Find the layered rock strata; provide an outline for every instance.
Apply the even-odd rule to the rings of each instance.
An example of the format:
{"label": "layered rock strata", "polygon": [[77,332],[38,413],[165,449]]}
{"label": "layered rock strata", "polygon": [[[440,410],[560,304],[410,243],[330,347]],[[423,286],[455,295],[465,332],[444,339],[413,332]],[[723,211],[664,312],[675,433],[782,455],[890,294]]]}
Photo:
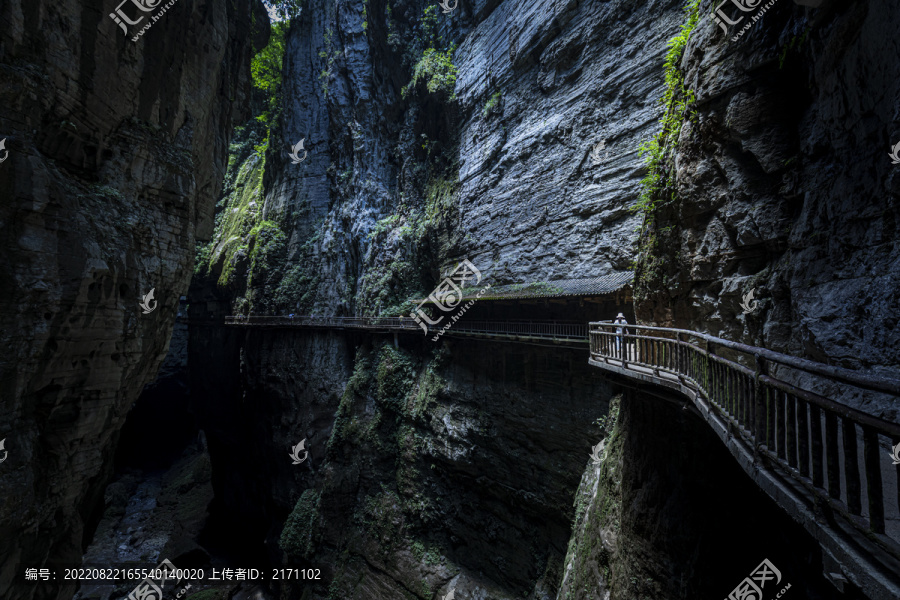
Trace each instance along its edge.
{"label": "layered rock strata", "polygon": [[[0,167],[0,256],[3,284],[0,294],[0,437],[5,438],[9,457],[0,467],[0,598],[71,598],[75,583],[58,581],[40,586],[10,587],[26,568],[80,562],[94,512],[101,507],[119,430],[127,412],[146,383],[152,380],[168,348],[180,294],[185,294],[192,271],[195,240],[212,234],[213,206],[219,193],[233,119],[244,119],[249,80],[248,65],[254,26],[265,35],[266,17],[250,0],[181,2],[174,5],[135,43],[107,16],[111,7],[97,3],[12,1],[0,7],[0,132],[9,154]],[[155,290],[146,315],[138,305],[151,290]]]}
{"label": "layered rock strata", "polygon": [[[817,361],[896,378],[900,361],[900,339],[896,323],[900,300],[898,171],[889,154],[900,133],[897,123],[900,65],[887,58],[897,42],[891,32],[900,24],[900,12],[890,3],[868,2],[846,5],[830,0],[813,9],[786,2],[777,3],[734,42],[702,11],[680,65],[686,87],[697,97],[683,122],[667,182],[674,194],[672,202],[660,201],[649,217],[643,241],[646,250],[639,269],[636,314],[645,323],[683,327]],[[858,401],[851,394],[844,398],[881,417],[898,420],[900,408],[881,397]]]}

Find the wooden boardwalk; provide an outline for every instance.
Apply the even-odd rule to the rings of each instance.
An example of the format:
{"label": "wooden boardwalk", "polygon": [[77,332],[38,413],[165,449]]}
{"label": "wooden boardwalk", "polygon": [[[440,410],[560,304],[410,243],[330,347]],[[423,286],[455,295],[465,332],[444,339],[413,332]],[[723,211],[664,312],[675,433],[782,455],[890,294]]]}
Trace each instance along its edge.
{"label": "wooden boardwalk", "polygon": [[900,405],[900,381],[826,365],[686,330],[629,325],[621,330],[611,322],[571,323],[548,321],[455,321],[449,328],[429,327],[427,331],[413,318],[282,316],[227,317],[224,324],[233,327],[344,330],[418,335],[433,340],[435,336],[468,337],[532,344],[590,348],[590,364],[639,385],[666,388],[686,396],[733,454],[747,474],[822,545],[827,576],[840,588],[848,579],[872,600],[900,599],[900,473],[890,457],[892,446],[900,443],[900,424],[880,419],[844,403],[852,398],[855,406]]}
{"label": "wooden boardwalk", "polygon": [[900,399],[900,381],[834,367],[690,331],[631,325],[621,331],[610,323],[590,323],[590,364],[632,380],[676,390],[688,397],[752,479],[811,534],[843,569],[833,564],[833,574],[825,572],[839,587],[846,576],[870,598],[889,600],[900,598],[900,473],[891,458],[891,446],[900,443],[900,424],[883,420],[844,404],[840,400],[853,397],[855,404],[892,405]]}

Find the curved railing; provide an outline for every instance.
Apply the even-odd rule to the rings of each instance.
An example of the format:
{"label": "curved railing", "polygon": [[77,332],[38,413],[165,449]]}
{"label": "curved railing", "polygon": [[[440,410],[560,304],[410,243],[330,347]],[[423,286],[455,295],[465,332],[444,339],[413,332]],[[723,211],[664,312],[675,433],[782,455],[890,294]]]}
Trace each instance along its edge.
{"label": "curved railing", "polygon": [[[470,321],[456,321],[441,335],[470,335],[511,339],[560,341],[588,344],[588,325],[584,323],[577,323],[554,321]],[[298,315],[293,317],[283,316],[227,316],[224,324],[232,326],[339,328],[348,328],[374,330],[385,330],[426,333],[418,322],[413,319],[404,317],[326,317]],[[444,323],[440,323],[436,326],[428,326],[427,335],[435,335],[442,332]]]}
{"label": "curved railing", "polygon": [[[225,319],[226,326],[333,328],[452,335],[468,335],[534,343],[548,339],[556,343],[590,343],[590,363],[636,380],[676,389],[690,397],[755,482],[811,531],[818,527],[815,537],[835,556],[857,564],[877,563],[879,576],[872,575],[867,568],[855,571],[856,581],[871,598],[900,598],[900,472],[890,464],[890,447],[900,443],[900,424],[881,419],[846,405],[893,405],[900,396],[900,381],[813,362],[687,330],[599,322],[587,324],[552,321],[456,321],[445,331],[439,324],[424,331],[418,321],[403,317],[232,316]],[[836,516],[849,527],[838,525]]]}
{"label": "curved railing", "polygon": [[[636,378],[679,389],[727,422],[730,435],[739,435],[761,457],[812,495],[818,502],[846,518],[864,537],[900,560],[900,474],[891,466],[891,446],[900,442],[900,424],[883,420],[832,399],[851,399],[858,406],[871,402],[895,403],[900,395],[900,381],[813,362],[687,330],[630,325],[623,327],[606,322],[590,324],[591,363]],[[891,526],[886,529],[886,513]]]}

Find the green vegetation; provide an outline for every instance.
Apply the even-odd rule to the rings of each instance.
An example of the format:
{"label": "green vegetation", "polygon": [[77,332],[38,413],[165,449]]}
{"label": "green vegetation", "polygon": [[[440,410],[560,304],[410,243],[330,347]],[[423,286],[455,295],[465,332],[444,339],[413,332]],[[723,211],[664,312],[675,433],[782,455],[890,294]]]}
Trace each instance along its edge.
{"label": "green vegetation", "polygon": [[319,507],[321,500],[321,493],[311,489],[305,489],[285,524],[279,543],[280,548],[291,557],[310,559],[315,549],[315,545],[318,539],[317,528]]}
{"label": "green vegetation", "polygon": [[401,89],[402,98],[406,98],[416,93],[422,83],[429,94],[437,94],[451,101],[455,99],[455,85],[458,69],[452,62],[452,55],[456,48],[455,43],[445,44],[438,31],[437,7],[432,4],[425,8],[416,30],[416,34],[409,45],[404,58],[414,65],[412,78],[409,84]]}
{"label": "green vegetation", "polygon": [[320,271],[308,260],[303,257],[310,254],[312,245],[318,241],[318,233],[301,247],[300,256],[297,262],[288,267],[271,296],[276,307],[282,307],[291,313],[300,314],[308,314],[312,312],[321,278]]}
{"label": "green vegetation", "polygon": [[[609,430],[599,469],[589,467],[583,477],[574,501],[575,517],[565,563],[570,570],[565,598],[573,598],[576,589],[582,591],[582,597],[593,597],[599,585],[614,591],[618,584],[609,553],[603,544],[601,533],[604,529],[619,532],[619,512],[621,508],[621,476],[620,471],[624,446],[623,432],[618,418],[621,395],[612,399],[607,417],[604,421]],[[603,580],[598,582],[595,575],[599,572]],[[616,563],[617,573],[621,568],[620,563]]]}
{"label": "green vegetation", "polygon": [[402,414],[406,404],[406,397],[413,388],[415,381],[414,363],[410,356],[388,344],[384,344],[380,350],[376,372],[376,397],[382,405]]}
{"label": "green vegetation", "polygon": [[275,221],[262,219],[264,158],[251,152],[235,174],[233,164],[226,179],[227,192],[217,206],[215,235],[209,244],[197,246],[194,271],[196,275],[214,277],[219,288],[230,292],[234,299],[233,312],[238,313],[277,311],[299,312],[312,308],[320,278],[308,259],[318,241],[318,235],[312,236],[300,249],[292,264],[288,262],[288,235],[284,232],[292,230],[292,218]]}
{"label": "green vegetation", "polygon": [[428,259],[434,256],[446,224],[455,218],[458,187],[455,174],[449,176],[433,175],[428,178],[424,191],[423,206],[411,207],[404,203],[397,207],[394,213],[378,221],[368,235],[375,259],[371,261],[357,288],[356,295],[356,313],[362,315],[398,316],[408,314],[415,307],[414,299],[422,299],[434,285]]}
{"label": "green vegetation", "polygon": [[499,112],[499,106],[501,99],[502,95],[502,91],[498,91],[492,95],[485,105],[482,111],[482,115],[486,118],[496,112]]}
{"label": "green vegetation", "polygon": [[[271,303],[264,300],[268,288],[277,286],[282,278],[282,271],[286,256],[286,243],[287,237],[276,222],[268,221],[262,221],[253,228],[248,235],[249,261],[249,267],[247,279],[247,289],[251,296],[251,302],[262,308]],[[254,302],[256,298],[260,299]]]}
{"label": "green vegetation", "polygon": [[254,150],[262,156],[268,148],[271,130],[279,123],[283,104],[282,91],[282,70],[285,47],[285,36],[289,28],[289,22],[276,22],[272,24],[269,43],[251,59],[251,75],[254,94],[253,100],[255,104],[262,107],[260,114],[255,117],[256,121],[264,128],[265,134],[262,143],[254,146]]}
{"label": "green vegetation", "polygon": [[331,28],[326,28],[323,37],[323,42],[325,49],[319,52],[319,57],[325,61],[326,67],[319,73],[319,80],[323,94],[327,99],[328,93],[328,84],[332,75],[335,61],[341,56],[342,51],[333,49],[333,41],[334,33]]}
{"label": "green vegetation", "polygon": [[356,520],[365,530],[369,537],[377,541],[383,554],[387,555],[396,547],[403,537],[403,519],[400,499],[398,495],[381,483],[381,492],[374,495],[366,496],[361,514],[357,513]]}
{"label": "green vegetation", "polygon": [[598,426],[606,437],[610,436],[618,419],[619,409],[619,402],[614,402],[609,404],[608,412],[595,420],[594,424]]}
{"label": "green vegetation", "polygon": [[333,452],[346,441],[350,440],[360,443],[361,429],[355,419],[351,416],[353,404],[357,398],[364,398],[371,383],[371,378],[370,374],[371,366],[368,354],[363,347],[359,347],[356,354],[353,373],[349,379],[343,393],[335,416],[335,420],[331,435],[327,444],[327,449],[329,453]]}
{"label": "green vegetation", "polygon": [[451,100],[455,100],[455,85],[459,69],[452,62],[452,55],[455,50],[455,45],[451,44],[449,48],[443,51],[432,48],[426,49],[422,57],[415,65],[410,83],[402,89],[401,94],[403,98],[407,98],[411,91],[415,91],[420,82],[425,82],[425,87],[429,93],[435,93],[442,94]]}
{"label": "green vegetation", "polygon": [[415,420],[427,417],[429,407],[435,403],[439,395],[446,388],[446,381],[439,375],[439,371],[449,359],[449,352],[445,346],[440,346],[424,372],[420,374],[418,383],[411,406],[411,415]]}
{"label": "green vegetation", "polygon": [[671,160],[683,122],[695,100],[694,92],[684,86],[684,76],[679,67],[687,41],[699,18],[699,0],[690,0],[685,7],[686,21],[682,26],[680,34],[668,41],[668,49],[664,63],[665,89],[661,102],[665,110],[660,121],[661,129],[656,136],[641,146],[640,155],[645,158],[649,172],[641,182],[641,194],[633,210],[651,213],[660,201],[665,202],[668,193],[668,201],[674,201],[675,188],[667,189],[670,181],[666,175],[670,170],[668,164]]}
{"label": "green vegetation", "polygon": [[811,26],[807,26],[804,30],[802,34],[792,36],[790,42],[783,47],[779,59],[779,70],[782,69],[788,53],[796,47],[798,50],[806,40],[812,28]]}
{"label": "green vegetation", "polygon": [[[212,274],[214,265],[221,265],[221,271],[218,278],[218,285],[223,288],[232,288],[239,287],[236,279],[237,267],[245,261],[251,240],[247,237],[258,223],[260,217],[263,198],[262,191],[262,179],[265,161],[255,154],[241,164],[231,188],[218,204],[215,222],[216,235],[206,248],[198,248],[195,273],[203,275]],[[205,260],[205,264],[199,261]]]}
{"label": "green vegetation", "polygon": [[680,258],[677,253],[672,261],[662,248],[678,248],[678,232],[668,228],[658,230],[659,209],[674,203],[676,199],[676,188],[674,178],[674,157],[679,140],[679,135],[686,119],[696,122],[696,112],[690,111],[695,99],[694,92],[684,85],[684,76],[679,67],[690,35],[699,20],[699,0],[689,0],[685,7],[686,19],[679,34],[670,40],[664,66],[665,90],[661,100],[664,111],[660,121],[661,128],[657,136],[641,146],[640,153],[645,159],[648,171],[641,183],[641,192],[638,200],[632,209],[643,213],[644,217],[641,228],[635,279],[635,301],[640,302],[645,300],[648,288],[673,290],[677,285],[677,281],[664,281],[666,270],[672,268]]}

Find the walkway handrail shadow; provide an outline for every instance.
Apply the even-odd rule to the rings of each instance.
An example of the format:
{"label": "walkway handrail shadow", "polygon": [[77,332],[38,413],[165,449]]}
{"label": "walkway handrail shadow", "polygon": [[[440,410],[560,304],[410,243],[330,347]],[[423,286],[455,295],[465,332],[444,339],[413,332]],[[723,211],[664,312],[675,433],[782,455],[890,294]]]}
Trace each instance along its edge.
{"label": "walkway handrail shadow", "polygon": [[747,472],[774,499],[804,525],[840,563],[854,562],[858,568],[849,567],[855,583],[873,598],[900,598],[900,478],[896,467],[891,466],[891,445],[900,443],[900,426],[847,405],[849,399],[858,406],[896,403],[900,392],[900,381],[813,362],[687,330],[598,322],[590,324],[590,363],[627,377],[681,391],[688,396],[725,442]]}

